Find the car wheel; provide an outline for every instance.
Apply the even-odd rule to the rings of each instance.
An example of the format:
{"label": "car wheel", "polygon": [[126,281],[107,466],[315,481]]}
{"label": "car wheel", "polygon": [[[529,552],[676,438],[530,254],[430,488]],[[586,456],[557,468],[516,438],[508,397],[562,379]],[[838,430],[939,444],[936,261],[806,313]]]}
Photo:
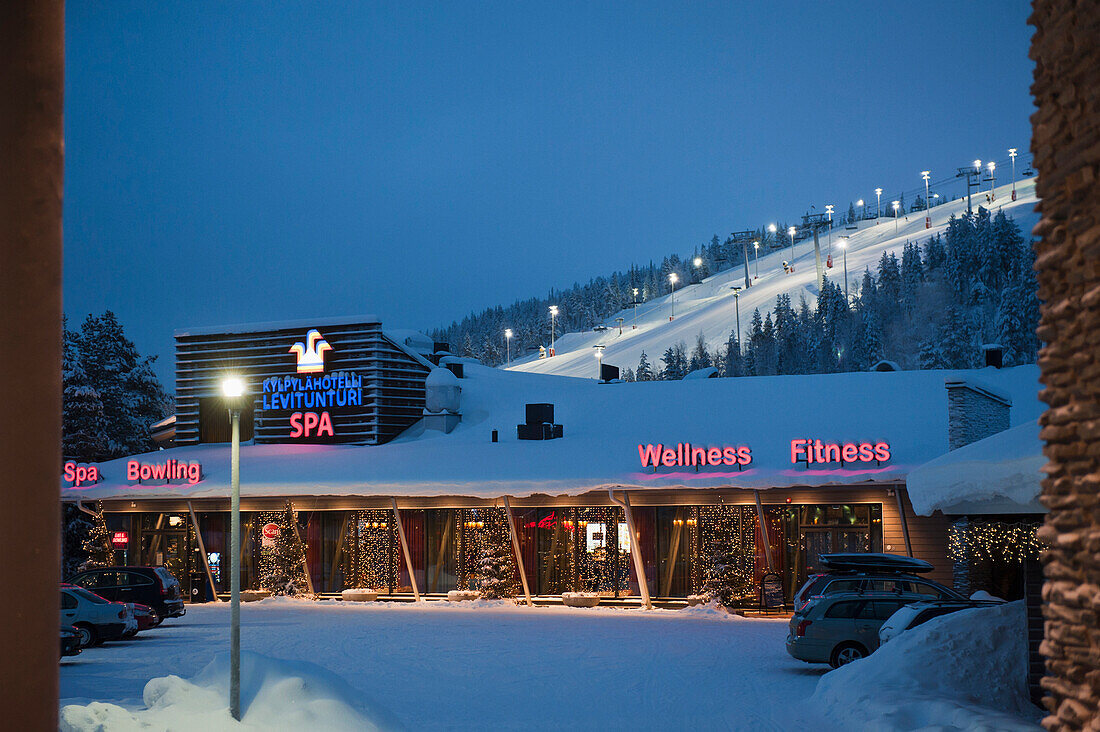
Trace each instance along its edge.
{"label": "car wheel", "polygon": [[81,624],[76,626],[75,626],[80,635],[80,646],[83,648],[90,647],[98,642],[98,636],[95,630],[92,626],[85,624]]}
{"label": "car wheel", "polygon": [[858,644],[852,643],[838,645],[834,650],[831,656],[830,664],[834,669],[852,662],[866,657],[867,653],[865,649]]}

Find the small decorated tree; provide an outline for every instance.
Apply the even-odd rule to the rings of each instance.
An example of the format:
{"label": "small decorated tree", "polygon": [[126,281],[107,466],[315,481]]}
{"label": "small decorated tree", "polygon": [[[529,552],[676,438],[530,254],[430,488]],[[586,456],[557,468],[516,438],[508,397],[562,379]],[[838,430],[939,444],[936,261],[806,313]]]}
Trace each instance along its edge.
{"label": "small decorated tree", "polygon": [[82,547],[87,556],[81,568],[107,567],[114,564],[114,550],[110,541],[110,533],[106,526],[101,502],[97,502],[95,516],[92,522],[92,526]]}
{"label": "small decorated tree", "polygon": [[304,547],[296,530],[294,512],[288,500],[278,524],[280,528],[279,534],[274,540],[274,545],[262,553],[261,586],[276,596],[290,596],[302,594],[307,588],[304,566],[305,556]]}
{"label": "small decorated tree", "polygon": [[509,535],[491,522],[486,534],[484,546],[479,553],[478,563],[475,572],[478,590],[483,599],[498,599],[516,596],[515,574],[516,569]]}
{"label": "small decorated tree", "polygon": [[709,565],[706,570],[703,586],[703,594],[711,600],[716,600],[726,607],[733,607],[735,603],[751,586],[751,576],[745,572],[742,566],[743,555],[739,548],[731,539],[729,531],[721,531],[715,538],[712,546]]}

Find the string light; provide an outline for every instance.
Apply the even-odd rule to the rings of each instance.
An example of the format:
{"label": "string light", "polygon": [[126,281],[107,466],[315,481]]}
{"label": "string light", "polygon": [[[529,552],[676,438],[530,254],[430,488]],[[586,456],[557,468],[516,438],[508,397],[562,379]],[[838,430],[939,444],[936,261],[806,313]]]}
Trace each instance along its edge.
{"label": "string light", "polygon": [[955,524],[950,527],[948,538],[948,552],[951,559],[956,562],[972,560],[1001,561],[1020,563],[1026,560],[1037,558],[1044,547],[1037,537],[1037,528],[1036,524],[974,521],[964,524]]}

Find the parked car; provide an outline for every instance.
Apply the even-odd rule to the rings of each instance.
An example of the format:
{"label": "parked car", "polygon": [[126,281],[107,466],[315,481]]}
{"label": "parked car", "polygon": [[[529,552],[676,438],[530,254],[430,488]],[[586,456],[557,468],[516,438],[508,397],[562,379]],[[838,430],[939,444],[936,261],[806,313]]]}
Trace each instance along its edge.
{"label": "parked car", "polygon": [[156,626],[157,622],[157,615],[151,607],[140,603],[131,603],[131,608],[137,622],[137,627],[138,631],[143,631]]}
{"label": "parked car", "polygon": [[112,601],[138,603],[149,606],[155,613],[155,625],[170,617],[182,616],[186,612],[180,590],[179,582],[166,568],[159,567],[119,566],[90,569],[74,575],[69,581]]}
{"label": "parked car", "polygon": [[82,652],[81,634],[74,626],[60,626],[60,653],[61,657],[77,655]]}
{"label": "parked car", "polygon": [[829,572],[812,574],[794,596],[794,609],[799,610],[813,597],[846,592],[898,592],[921,596],[917,599],[966,601],[965,597],[944,585],[916,575],[933,570],[932,564],[910,557],[882,553],[850,554],[820,554],[819,561]]}
{"label": "parked car", "polygon": [[121,639],[130,629],[136,630],[136,622],[130,609],[126,604],[112,602],[81,587],[65,585],[60,588],[62,622],[73,626],[80,634],[82,647],[101,644],[106,641]]}
{"label": "parked car", "polygon": [[879,630],[879,639],[880,645],[890,640],[905,631],[916,627],[934,618],[961,610],[996,605],[1001,603],[994,601],[968,600],[958,601],[929,601],[912,603],[902,607],[893,615],[885,621]]}
{"label": "parked car", "polygon": [[890,592],[866,592],[827,595],[813,598],[791,617],[786,645],[787,652],[794,658],[811,663],[827,663],[835,668],[870,655],[879,645],[878,631],[882,624],[903,606],[918,601],[921,597]]}

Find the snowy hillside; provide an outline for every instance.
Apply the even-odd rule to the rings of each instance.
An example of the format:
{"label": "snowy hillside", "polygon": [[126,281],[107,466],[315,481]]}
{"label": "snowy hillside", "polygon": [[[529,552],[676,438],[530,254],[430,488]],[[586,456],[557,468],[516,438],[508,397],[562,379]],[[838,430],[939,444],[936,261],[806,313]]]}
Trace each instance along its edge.
{"label": "snowy hillside", "polygon": [[[603,363],[635,369],[644,350],[652,364],[666,348],[680,341],[692,345],[701,331],[710,350],[725,344],[736,324],[735,299],[731,286],[744,284],[744,267],[738,266],[711,276],[697,284],[678,288],[673,296],[656,297],[637,307],[626,309],[606,319],[607,330],[558,334],[555,357],[540,360],[537,354],[513,360],[509,369],[578,377],[595,378],[598,372],[595,346],[603,345]],[[966,213],[966,198],[939,205],[930,211],[932,228],[926,230],[924,212],[914,212],[896,220],[885,216],[877,221],[860,222],[859,230],[833,229],[831,236],[823,233],[820,238],[823,267],[831,248],[833,267],[825,270],[830,280],[844,287],[844,255],[839,243],[848,235],[847,267],[850,292],[854,294],[866,266],[874,270],[884,250],[900,256],[907,242],[922,242],[932,235],[943,232],[950,217]],[[793,258],[790,246],[767,253],[761,250],[758,264],[750,252],[750,276],[754,277],[752,287],[739,295],[741,333],[746,334],[753,310],[759,308],[762,314],[772,309],[777,295],[788,293],[795,305],[803,294],[812,306],[818,297],[813,239],[796,242]],[[1017,202],[1010,201],[1011,185],[999,186],[993,213],[1001,210],[1014,219],[1026,237],[1036,223],[1034,179],[1017,181]],[[785,275],[782,262],[792,261],[795,271]],[[974,205],[985,204],[985,196],[975,195]],[[614,321],[623,317],[622,334]]]}

